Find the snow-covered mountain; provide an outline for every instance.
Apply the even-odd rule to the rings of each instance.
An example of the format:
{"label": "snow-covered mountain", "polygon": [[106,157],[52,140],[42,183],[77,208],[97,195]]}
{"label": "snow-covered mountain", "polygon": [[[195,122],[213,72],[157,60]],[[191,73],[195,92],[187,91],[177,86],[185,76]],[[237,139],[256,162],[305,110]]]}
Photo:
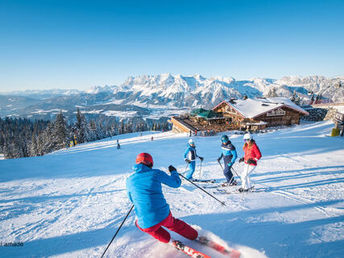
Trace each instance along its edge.
{"label": "snow-covered mountain", "polygon": [[[295,77],[284,77],[278,80],[263,78],[256,78],[248,80],[236,80],[231,77],[220,77],[206,78],[199,75],[189,76],[167,74],[130,77],[121,85],[109,86],[97,86],[85,91],[70,90],[34,91],[16,92],[1,96],[0,101],[0,116],[12,115],[30,117],[40,114],[49,114],[49,110],[63,109],[73,113],[78,106],[85,113],[94,113],[116,116],[123,116],[124,112],[131,109],[136,109],[134,113],[130,112],[131,116],[167,116],[177,112],[181,109],[189,109],[195,107],[211,108],[225,99],[234,98],[241,98],[245,95],[252,98],[259,96],[279,96],[290,97],[296,93],[306,104],[314,96],[321,95],[323,99],[336,102],[344,102],[344,77],[327,78],[322,76]],[[29,99],[25,99],[26,105],[17,105],[9,102],[14,96]]]}
{"label": "snow-covered mountain", "polygon": [[118,87],[114,87],[114,91],[115,99],[121,99],[123,92],[130,93],[130,96],[125,101],[133,104],[138,103],[153,105],[165,105],[177,107],[187,107],[202,106],[209,108],[223,100],[231,97],[240,98],[244,94],[248,95],[249,97],[260,96],[261,92],[252,85],[247,84],[245,81],[236,82],[234,78],[221,78],[219,77],[207,79],[199,75],[192,76],[188,76],[165,74],[161,75],[153,76],[147,76],[129,77],[123,84]]}
{"label": "snow-covered mountain", "polygon": [[86,92],[112,92],[117,103],[139,105],[165,105],[177,107],[185,107],[202,106],[208,108],[212,107],[224,99],[233,98],[242,98],[244,94],[250,97],[265,96],[269,94],[274,87],[275,93],[279,96],[290,97],[295,93],[307,102],[313,94],[317,95],[321,94],[324,99],[335,102],[340,101],[344,101],[344,77],[328,78],[321,76],[295,77],[284,77],[278,80],[272,79],[256,78],[249,80],[236,80],[233,78],[220,77],[206,78],[200,75],[188,76],[165,74],[160,75],[153,76],[143,75],[145,76],[129,77],[121,86],[114,86],[96,87]]}
{"label": "snow-covered mountain", "polygon": [[274,83],[277,87],[278,91],[277,92],[278,95],[283,95],[287,96],[287,92],[295,91],[302,96],[310,95],[311,92],[317,95],[321,95],[325,98],[333,102],[344,102],[344,77],[329,78],[322,76],[310,76],[306,77],[288,76],[289,77],[284,77]]}

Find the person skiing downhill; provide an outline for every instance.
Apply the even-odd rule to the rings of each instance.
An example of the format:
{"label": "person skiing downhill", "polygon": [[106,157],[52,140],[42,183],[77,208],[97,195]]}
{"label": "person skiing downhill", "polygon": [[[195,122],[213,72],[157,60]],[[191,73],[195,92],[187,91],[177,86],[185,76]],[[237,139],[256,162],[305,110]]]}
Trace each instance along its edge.
{"label": "person skiing downhill", "polygon": [[250,133],[246,133],[243,138],[245,142],[243,147],[244,153],[244,157],[240,158],[239,162],[245,161],[244,162],[244,170],[242,174],[241,175],[242,187],[238,190],[241,192],[248,191],[251,187],[251,185],[249,175],[253,172],[257,165],[257,161],[262,157],[261,153],[256,143]]}
{"label": "person skiing downhill", "polygon": [[184,156],[184,160],[189,164],[188,166],[188,170],[186,171],[186,175],[185,177],[190,180],[192,180],[192,177],[195,170],[196,164],[196,160],[197,156],[202,162],[204,159],[204,158],[200,156],[197,155],[196,151],[196,147],[194,142],[191,138],[188,142],[186,152],[185,150]]}
{"label": "person skiing downhill", "polygon": [[232,166],[237,158],[237,154],[234,144],[233,146],[227,135],[223,135],[221,138],[221,143],[222,141],[221,148],[222,150],[221,155],[217,160],[220,164],[220,161],[223,157],[224,163],[224,170],[223,172],[226,178],[227,182],[223,184],[223,186],[230,185],[237,185],[237,183],[234,178],[233,174],[231,170]]}
{"label": "person skiing downhill", "polygon": [[117,141],[117,149],[120,149],[120,144],[118,138]]}
{"label": "person skiing downhill", "polygon": [[128,178],[126,183],[127,193],[130,200],[134,205],[137,218],[135,222],[136,226],[142,231],[150,235],[163,243],[169,243],[171,239],[169,232],[162,227],[164,227],[179,234],[188,239],[195,240],[198,236],[198,232],[189,225],[183,221],[173,217],[168,204],[167,203],[162,192],[162,184],[164,184],[177,189],[181,184],[181,180],[175,168],[171,165],[168,167],[170,175],[158,169],[152,169],[153,165],[153,159],[151,155],[147,153],[139,153],[136,158],[136,164],[134,167],[134,173]]}

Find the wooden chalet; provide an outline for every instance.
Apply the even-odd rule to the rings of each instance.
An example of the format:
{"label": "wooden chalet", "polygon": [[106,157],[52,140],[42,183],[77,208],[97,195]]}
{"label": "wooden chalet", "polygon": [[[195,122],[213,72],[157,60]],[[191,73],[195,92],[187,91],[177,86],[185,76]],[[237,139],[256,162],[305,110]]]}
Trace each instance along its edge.
{"label": "wooden chalet", "polygon": [[243,100],[237,100],[223,101],[215,107],[213,109],[214,112],[223,114],[223,116],[231,119],[230,129],[249,130],[255,131],[263,129],[267,127],[274,126],[291,125],[300,123],[300,117],[309,114],[305,110],[295,104],[287,98],[277,97],[275,98],[249,99]]}
{"label": "wooden chalet", "polygon": [[199,115],[190,115],[182,117],[172,117],[171,122],[173,125],[173,131],[178,132],[183,132],[195,134],[209,133],[210,131],[217,132],[232,130],[246,130],[255,131],[267,128],[265,127],[286,125],[299,124],[301,116],[308,115],[308,112],[295,104],[287,98],[278,97],[276,98],[268,98],[239,100],[233,99],[229,101],[223,101],[212,109],[212,114],[217,114],[210,117]]}

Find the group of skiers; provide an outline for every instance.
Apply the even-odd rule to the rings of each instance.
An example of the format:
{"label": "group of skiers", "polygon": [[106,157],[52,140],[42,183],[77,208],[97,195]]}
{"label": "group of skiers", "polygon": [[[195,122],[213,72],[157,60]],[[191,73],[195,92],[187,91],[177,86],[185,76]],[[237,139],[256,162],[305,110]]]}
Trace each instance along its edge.
{"label": "group of skiers", "polygon": [[[169,207],[162,192],[162,184],[175,188],[181,187],[181,180],[175,167],[171,165],[168,168],[170,175],[159,169],[153,169],[153,159],[151,155],[147,153],[140,153],[136,158],[136,164],[134,167],[134,172],[127,180],[127,193],[130,200],[134,205],[137,218],[135,224],[140,230],[149,234],[160,241],[165,243],[169,243],[171,239],[170,233],[163,228],[164,227],[181,235],[188,239],[193,240],[197,239],[198,233],[195,229],[183,221],[173,217]],[[242,184],[238,191],[243,192],[249,191],[251,187],[249,176],[257,166],[257,162],[261,157],[261,153],[251,134],[247,133],[243,136],[244,142],[244,157],[240,158],[238,162],[244,162],[244,169],[240,176]],[[227,135],[221,136],[221,153],[218,162],[223,158],[224,164],[224,168],[223,172],[227,181],[224,185],[230,186],[237,184],[232,173],[231,169],[237,158],[236,147],[232,144]],[[196,165],[196,158],[199,158],[202,162],[204,158],[197,155],[195,143],[191,138],[187,143],[187,148],[184,154],[184,159],[188,164],[188,169],[186,172],[186,178],[191,181]]]}
{"label": "group of skiers", "polygon": [[[244,161],[244,170],[240,177],[241,177],[242,187],[238,190],[242,192],[248,191],[251,187],[249,176],[254,170],[257,165],[257,161],[261,158],[261,153],[255,141],[250,133],[246,133],[243,138],[244,140],[244,144],[243,148],[244,152],[244,157],[239,159],[239,163]],[[237,154],[235,146],[232,144],[227,135],[223,135],[221,138],[221,156],[216,160],[220,163],[223,158],[224,166],[223,172],[226,179],[226,183],[222,184],[222,186],[233,186],[237,184],[232,172],[232,167],[235,162],[237,158]],[[200,158],[201,162],[205,159],[202,157],[197,155],[196,148],[194,141],[191,138],[188,142],[187,148],[184,154],[184,159],[189,165],[188,169],[186,172],[186,179],[192,180],[193,173],[195,172],[196,162],[196,158]]]}

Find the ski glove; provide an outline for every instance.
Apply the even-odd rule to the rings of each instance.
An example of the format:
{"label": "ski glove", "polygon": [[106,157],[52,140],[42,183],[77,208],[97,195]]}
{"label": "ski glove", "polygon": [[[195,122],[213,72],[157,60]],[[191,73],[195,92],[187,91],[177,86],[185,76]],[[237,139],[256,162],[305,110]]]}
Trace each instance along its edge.
{"label": "ski glove", "polygon": [[176,171],[176,168],[174,166],[170,165],[168,168],[169,172]]}
{"label": "ski glove", "polygon": [[248,159],[247,163],[250,164],[254,164],[255,166],[256,162],[256,161],[252,159]]}
{"label": "ski glove", "polygon": [[199,157],[199,158],[202,162],[204,159],[203,157]]}
{"label": "ski glove", "polygon": [[192,162],[188,159],[186,159],[184,160],[188,163],[190,163]]}
{"label": "ski glove", "polygon": [[244,157],[243,157],[239,159],[239,163],[243,162],[244,161]]}

